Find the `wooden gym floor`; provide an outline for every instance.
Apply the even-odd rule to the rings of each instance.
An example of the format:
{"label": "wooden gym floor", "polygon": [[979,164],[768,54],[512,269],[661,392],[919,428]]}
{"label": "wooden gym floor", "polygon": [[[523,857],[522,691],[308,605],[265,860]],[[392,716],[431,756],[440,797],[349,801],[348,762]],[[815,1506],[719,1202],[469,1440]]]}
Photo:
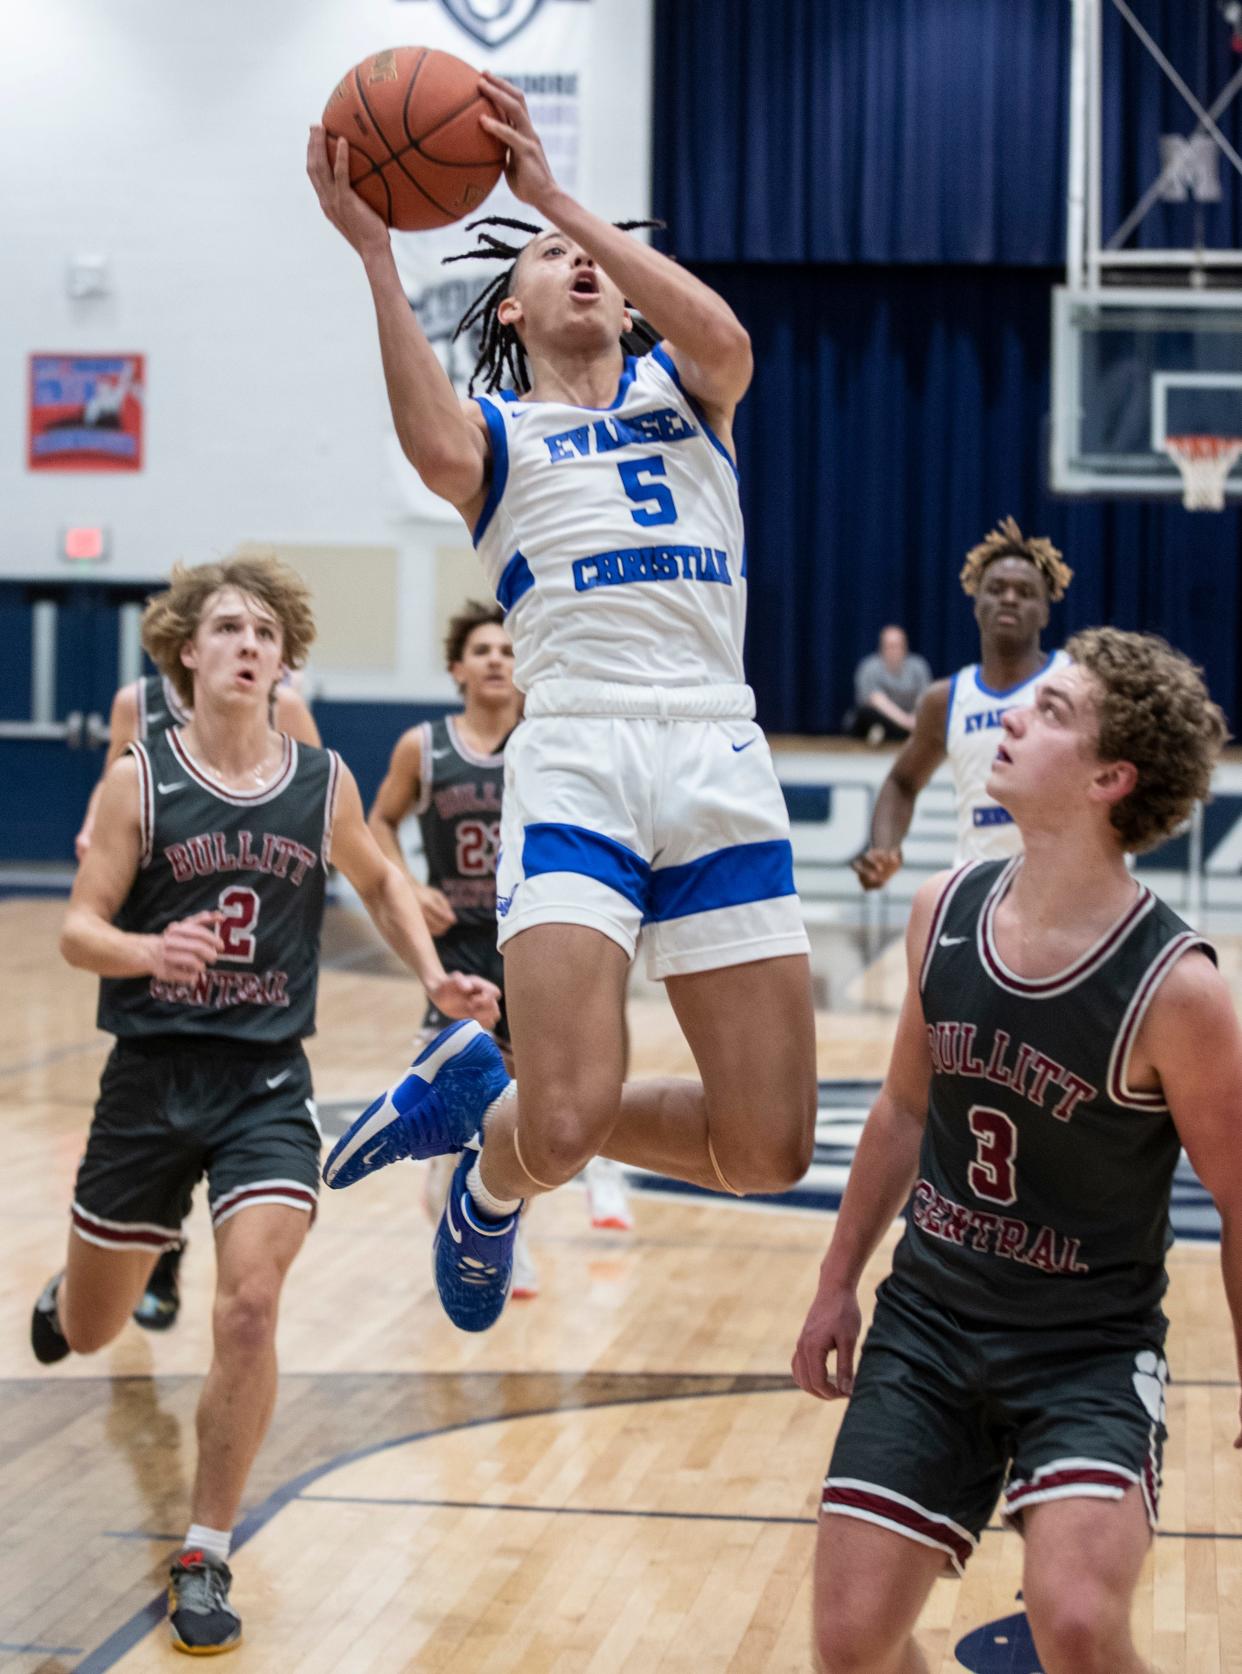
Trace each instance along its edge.
{"label": "wooden gym floor", "polygon": [[[476,1674],[789,1674],[810,1669],[810,1573],[817,1488],[840,1414],[794,1390],[787,1365],[832,1221],[828,1214],[636,1193],[634,1234],[592,1232],[578,1188],[540,1205],[530,1228],[544,1288],[480,1339],[458,1335],[442,1317],[432,1289],[418,1169],[410,1165],[328,1200],[287,1286],[280,1336],[282,1380],[275,1420],[250,1484],[232,1567],[246,1641],[228,1663],[235,1674],[395,1674],[404,1669]],[[70,1188],[107,1042],[93,1030],[94,982],[61,966],[54,947],[60,902],[0,900],[0,1121],[5,1150],[0,1186],[0,1509],[0,1669],[55,1673],[181,1669],[162,1622],[163,1573],[186,1525],[198,1387],[209,1358],[210,1236],[200,1202],[191,1221],[180,1323],[164,1337],[129,1328],[109,1351],[42,1370],[28,1352],[28,1312],[46,1277],[62,1262]],[[1170,1430],[1162,1518],[1135,1609],[1139,1643],[1163,1674],[1242,1672],[1242,1458],[1230,1446],[1237,1424],[1235,1369],[1215,1247],[1195,1242],[1173,1250]],[[390,1079],[418,1020],[418,993],[349,913],[330,910],[318,1034],[310,1047],[321,1105],[363,1100]],[[1020,1541],[996,1529],[986,1535],[964,1582],[938,1582],[919,1629],[933,1670],[1031,1674],[1038,1669],[1019,1601]],[[864,951],[848,931],[815,932],[821,1076],[866,1079],[882,1073],[903,974],[897,945]],[[635,1073],[691,1073],[691,1063],[659,992],[639,983],[632,1008]]]}

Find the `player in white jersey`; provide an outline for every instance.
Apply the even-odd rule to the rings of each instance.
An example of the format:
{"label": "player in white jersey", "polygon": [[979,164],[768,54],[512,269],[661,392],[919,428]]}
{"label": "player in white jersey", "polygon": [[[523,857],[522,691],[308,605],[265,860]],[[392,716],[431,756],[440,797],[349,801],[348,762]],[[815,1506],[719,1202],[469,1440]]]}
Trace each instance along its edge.
{"label": "player in white jersey", "polygon": [[[398,1157],[463,1151],[437,1239],[437,1284],[449,1315],[466,1330],[490,1326],[506,1300],[518,1201],[568,1181],[594,1153],[730,1192],[780,1191],[801,1177],[810,1159],[817,1091],[808,945],[794,888],[787,813],[741,666],[747,572],[730,423],[752,375],[750,339],[725,302],[686,270],[582,208],[556,184],[519,91],[489,74],[478,85],[497,114],[480,120],[509,150],[509,187],[545,220],[481,301],[484,367],[494,392],[506,367],[518,387],[510,398],[459,401],[406,301],[383,222],[350,190],[345,144],[330,163],[322,130],[312,130],[307,166],[324,211],[362,257],[375,304],[391,407],[403,449],[428,486],[459,509],[507,612],[526,717],[507,746],[497,907],[520,1095],[476,1030],[445,1031],[407,1078],[364,1114],[330,1155],[324,1178],[339,1187]],[[641,928],[651,974],[664,980],[703,1080],[623,1083],[623,995]],[[631,359],[621,345],[635,323],[628,298],[663,341],[654,353]]]}
{"label": "player in white jersey", "polygon": [[1057,549],[1045,538],[1025,536],[1010,516],[968,553],[960,577],[964,592],[973,599],[981,649],[981,660],[930,686],[920,701],[911,737],[899,752],[877,798],[868,845],[852,864],[865,891],[882,887],[902,865],[901,845],[911,823],[917,797],[947,756],[954,780],[957,815],[957,865],[967,860],[1008,858],[1022,849],[1017,825],[985,790],[1005,712],[1034,703],[1037,681],[1066,662],[1064,651],[1047,653],[1040,647],[1051,604],[1062,599],[1073,575]]}

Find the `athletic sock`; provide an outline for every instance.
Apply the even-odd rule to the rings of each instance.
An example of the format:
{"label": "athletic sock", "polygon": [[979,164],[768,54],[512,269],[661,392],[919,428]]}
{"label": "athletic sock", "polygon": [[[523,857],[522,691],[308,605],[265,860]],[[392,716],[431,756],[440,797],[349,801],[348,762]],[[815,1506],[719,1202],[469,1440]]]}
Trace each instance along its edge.
{"label": "athletic sock", "polygon": [[220,1530],[197,1524],[191,1524],[184,1540],[182,1550],[200,1550],[220,1562],[227,1562],[230,1553],[232,1534],[232,1530]]}
{"label": "athletic sock", "polygon": [[511,1079],[501,1093],[488,1106],[484,1112],[480,1125],[478,1139],[481,1144],[486,1135],[487,1129],[494,1115],[505,1105],[517,1097],[517,1080]]}
{"label": "athletic sock", "polygon": [[467,1176],[466,1187],[475,1206],[485,1218],[496,1220],[508,1219],[520,1206],[521,1199],[505,1200],[494,1196],[483,1183],[481,1176],[481,1155],[473,1164]]}

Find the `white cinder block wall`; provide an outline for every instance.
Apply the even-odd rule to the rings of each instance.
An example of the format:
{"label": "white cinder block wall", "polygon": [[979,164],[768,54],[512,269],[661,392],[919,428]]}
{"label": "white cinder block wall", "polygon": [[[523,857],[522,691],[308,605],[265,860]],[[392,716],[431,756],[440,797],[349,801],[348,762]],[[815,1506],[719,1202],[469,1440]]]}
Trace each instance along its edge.
{"label": "white cinder block wall", "polygon": [[[105,523],[111,530],[114,556],[101,575],[157,578],[175,558],[205,562],[242,539],[396,545],[401,555],[401,666],[389,697],[447,697],[433,626],[434,548],[459,539],[453,528],[416,523],[401,511],[386,464],[387,409],[368,295],[355,257],[323,221],[304,173],[306,130],[344,69],[380,46],[428,38],[478,62],[467,35],[452,41],[439,0],[0,0],[0,577],[58,572],[57,533],[65,523]],[[30,473],[26,468],[26,357],[35,351],[140,351],[148,357],[145,465],[140,473]],[[66,294],[68,262],[81,254],[107,257],[112,289],[106,298],[75,301]],[[647,9],[635,0],[578,0],[628,32]],[[350,696],[348,677],[327,695]]]}

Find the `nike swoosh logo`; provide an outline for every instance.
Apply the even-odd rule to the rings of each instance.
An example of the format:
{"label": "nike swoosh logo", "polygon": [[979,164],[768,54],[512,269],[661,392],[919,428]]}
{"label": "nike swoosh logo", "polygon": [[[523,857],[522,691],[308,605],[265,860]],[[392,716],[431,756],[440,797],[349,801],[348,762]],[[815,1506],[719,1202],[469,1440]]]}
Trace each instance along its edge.
{"label": "nike swoosh logo", "polygon": [[950,937],[942,934],[939,940],[939,945],[946,948],[964,943],[968,938],[964,936],[958,936]]}
{"label": "nike swoosh logo", "polygon": [[157,787],[159,792],[164,795],[171,794],[185,787],[185,781],[178,781],[170,784],[158,783]]}
{"label": "nike swoosh logo", "polygon": [[383,1141],[362,1156],[361,1160],[362,1166],[368,1166],[376,1155],[385,1148]]}
{"label": "nike swoosh logo", "polygon": [[275,1090],[286,1081],[292,1072],[288,1069],[275,1076],[266,1078],[266,1083],[269,1089]]}
{"label": "nike swoosh logo", "polygon": [[433,759],[441,759],[447,756],[452,752],[446,747],[445,748],[435,749],[431,752]]}
{"label": "nike swoosh logo", "polygon": [[462,1241],[462,1236],[454,1223],[452,1209],[452,1192],[450,1192],[445,1204],[445,1218],[448,1231],[456,1243],[460,1245]]}
{"label": "nike swoosh logo", "polygon": [[752,738],[745,743],[740,745],[734,743],[731,747],[734,753],[739,753],[750,747],[756,740]]}

